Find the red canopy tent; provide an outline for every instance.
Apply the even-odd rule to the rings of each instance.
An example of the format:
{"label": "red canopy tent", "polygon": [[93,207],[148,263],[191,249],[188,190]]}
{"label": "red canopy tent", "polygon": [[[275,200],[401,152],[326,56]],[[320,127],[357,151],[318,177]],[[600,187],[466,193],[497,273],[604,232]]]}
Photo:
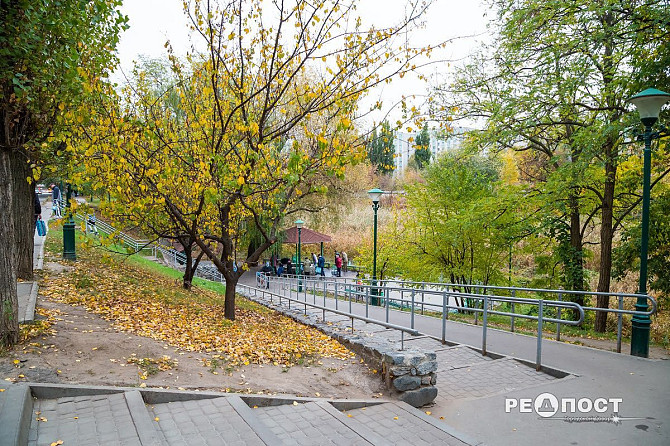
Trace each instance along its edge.
{"label": "red canopy tent", "polygon": [[[301,244],[320,244],[320,253],[323,254],[323,243],[332,241],[330,236],[302,227],[300,234],[300,240]],[[296,245],[296,250],[297,252],[298,236],[298,230],[295,226],[285,230],[283,234],[284,235],[282,243],[287,244],[292,244]]]}

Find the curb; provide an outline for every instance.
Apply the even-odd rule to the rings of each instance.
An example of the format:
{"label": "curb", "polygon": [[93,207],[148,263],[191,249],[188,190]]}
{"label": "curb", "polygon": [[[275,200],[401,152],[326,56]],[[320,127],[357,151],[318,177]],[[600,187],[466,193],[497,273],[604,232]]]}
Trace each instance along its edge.
{"label": "curb", "polygon": [[0,435],[0,446],[20,446],[27,445],[33,405],[29,384],[19,384],[14,386],[9,387],[2,395],[0,410],[0,425],[2,428],[2,435]]}

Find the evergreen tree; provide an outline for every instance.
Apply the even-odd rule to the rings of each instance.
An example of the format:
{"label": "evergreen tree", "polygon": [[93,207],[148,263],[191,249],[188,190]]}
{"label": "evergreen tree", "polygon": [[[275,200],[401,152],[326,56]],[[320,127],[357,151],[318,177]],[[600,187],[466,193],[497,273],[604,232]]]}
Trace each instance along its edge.
{"label": "evergreen tree", "polygon": [[368,144],[367,149],[368,158],[371,164],[375,166],[378,172],[382,174],[387,174],[391,172],[395,169],[394,160],[394,133],[390,126],[389,122],[386,120],[381,123],[378,134],[377,128],[374,129]]}

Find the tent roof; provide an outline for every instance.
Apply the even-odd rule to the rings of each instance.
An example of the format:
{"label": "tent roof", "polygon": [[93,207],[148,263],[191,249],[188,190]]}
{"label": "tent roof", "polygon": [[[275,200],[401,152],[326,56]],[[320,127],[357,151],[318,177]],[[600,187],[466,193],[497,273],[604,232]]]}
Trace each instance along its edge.
{"label": "tent roof", "polygon": [[[323,242],[331,242],[331,237],[327,235],[302,227],[301,231],[300,240],[302,244],[317,244]],[[283,243],[288,244],[298,244],[298,234],[297,227],[294,226],[284,231],[285,237]]]}

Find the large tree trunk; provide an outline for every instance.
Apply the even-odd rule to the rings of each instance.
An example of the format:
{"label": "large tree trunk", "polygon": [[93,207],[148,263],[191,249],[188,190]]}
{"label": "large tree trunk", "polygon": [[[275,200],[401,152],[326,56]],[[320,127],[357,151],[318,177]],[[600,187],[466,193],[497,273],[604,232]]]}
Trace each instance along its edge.
{"label": "large tree trunk", "polygon": [[24,280],[33,280],[33,259],[35,226],[34,221],[34,193],[35,187],[34,183],[28,183],[27,178],[32,177],[32,170],[25,155],[19,151],[12,151],[10,156],[13,175],[12,179],[13,185],[13,211],[14,215],[16,270],[17,278]]}
{"label": "large tree trunk", "polygon": [[[13,217],[14,213],[5,211],[3,221],[0,225],[0,346],[10,346],[18,343],[19,332],[18,321],[17,281],[14,252],[15,246],[14,235],[15,231]],[[12,165],[10,151],[0,149],[0,209],[5,210],[13,209]]]}
{"label": "large tree trunk", "polygon": [[[608,147],[605,166],[606,172],[606,179],[604,185],[602,204],[602,217],[600,235],[600,258],[599,279],[597,292],[609,292],[610,288],[612,260],[613,218],[613,209],[615,180],[617,167],[611,155],[611,147]],[[596,312],[595,327],[596,332],[606,332],[607,312],[600,312]],[[609,308],[609,296],[597,296],[597,306],[601,308]]]}
{"label": "large tree trunk", "polygon": [[236,285],[239,279],[238,274],[231,274],[230,277],[226,276],[226,285],[224,307],[224,317],[229,320],[234,321],[235,319],[235,311]]}

